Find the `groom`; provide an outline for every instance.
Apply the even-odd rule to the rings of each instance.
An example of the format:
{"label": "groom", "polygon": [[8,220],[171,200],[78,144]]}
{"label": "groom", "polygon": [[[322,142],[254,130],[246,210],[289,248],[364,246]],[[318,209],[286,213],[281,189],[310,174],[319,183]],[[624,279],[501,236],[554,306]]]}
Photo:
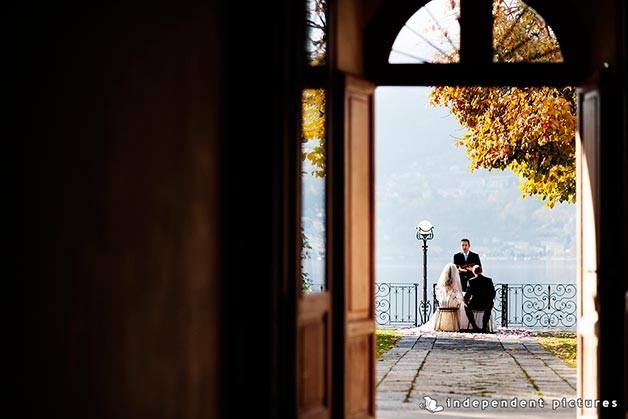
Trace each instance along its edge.
{"label": "groom", "polygon": [[[476,264],[473,268],[474,277],[469,281],[468,288],[464,296],[465,306],[465,312],[470,323],[473,328],[473,332],[488,333],[488,325],[492,311],[494,300],[496,293],[492,279],[482,275],[482,267]],[[477,311],[479,310],[484,311],[481,330],[475,321],[473,310]]]}
{"label": "groom", "polygon": [[478,254],[470,251],[470,240],[464,237],[461,241],[461,251],[453,255],[453,262],[458,268],[460,275],[462,289],[463,293],[467,291],[468,280],[473,277],[472,267],[476,265],[482,265]]}

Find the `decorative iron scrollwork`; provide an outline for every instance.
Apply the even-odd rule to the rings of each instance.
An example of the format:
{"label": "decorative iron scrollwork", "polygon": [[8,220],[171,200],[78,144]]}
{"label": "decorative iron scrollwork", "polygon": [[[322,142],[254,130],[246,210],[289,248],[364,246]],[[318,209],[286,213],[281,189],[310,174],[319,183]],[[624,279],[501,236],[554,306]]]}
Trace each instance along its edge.
{"label": "decorative iron scrollwork", "polygon": [[523,299],[522,310],[522,323],[524,326],[553,328],[558,327],[570,327],[575,325],[576,319],[576,303],[575,299],[577,290],[574,284],[526,284],[521,286]]}
{"label": "decorative iron scrollwork", "polygon": [[[570,328],[576,325],[576,285],[572,284],[495,284],[496,296],[493,311],[495,322],[503,327],[523,326],[528,327],[559,328]],[[417,293],[419,284],[414,283],[408,284],[376,283],[375,299],[376,319],[377,325],[403,324],[418,325],[425,324],[438,305],[433,290],[431,300],[423,301],[418,299]]]}

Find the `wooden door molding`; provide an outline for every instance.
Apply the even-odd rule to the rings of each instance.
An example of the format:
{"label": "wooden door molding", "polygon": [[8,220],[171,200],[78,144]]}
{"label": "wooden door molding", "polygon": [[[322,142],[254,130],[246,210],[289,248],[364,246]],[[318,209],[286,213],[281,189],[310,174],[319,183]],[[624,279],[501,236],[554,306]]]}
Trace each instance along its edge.
{"label": "wooden door molding", "polygon": [[[598,298],[599,237],[599,215],[600,211],[599,194],[600,186],[599,182],[600,132],[600,96],[598,90],[584,90],[579,93],[579,124],[576,141],[577,171],[577,210],[578,262],[577,271],[578,305],[577,336],[578,340],[577,363],[578,373],[577,392],[579,398],[592,400],[599,399],[598,381],[599,377],[599,321]],[[582,408],[577,411],[579,418],[598,418],[597,409],[588,409]]]}

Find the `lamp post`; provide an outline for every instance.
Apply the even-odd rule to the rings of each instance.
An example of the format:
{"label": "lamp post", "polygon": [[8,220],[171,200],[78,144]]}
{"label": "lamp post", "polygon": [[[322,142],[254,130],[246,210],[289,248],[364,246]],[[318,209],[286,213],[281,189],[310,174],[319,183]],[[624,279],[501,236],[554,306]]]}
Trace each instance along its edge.
{"label": "lamp post", "polygon": [[425,324],[427,322],[431,304],[427,299],[427,248],[428,250],[427,241],[432,239],[434,236],[433,230],[434,228],[430,221],[423,220],[418,223],[417,228],[416,238],[423,241],[422,250],[423,248],[423,299],[420,304],[421,312],[421,324]]}

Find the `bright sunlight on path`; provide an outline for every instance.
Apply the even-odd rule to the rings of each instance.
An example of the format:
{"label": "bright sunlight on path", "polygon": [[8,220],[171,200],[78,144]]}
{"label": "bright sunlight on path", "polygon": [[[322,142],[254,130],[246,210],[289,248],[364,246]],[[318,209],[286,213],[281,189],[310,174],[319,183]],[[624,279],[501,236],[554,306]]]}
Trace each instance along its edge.
{"label": "bright sunlight on path", "polygon": [[377,361],[377,419],[397,418],[406,419],[445,417],[466,418],[576,418],[576,410],[563,404],[576,399],[576,369],[569,367],[562,361],[540,346],[533,337],[513,334],[504,329],[495,334],[452,333],[444,332],[421,333],[413,329]]}

